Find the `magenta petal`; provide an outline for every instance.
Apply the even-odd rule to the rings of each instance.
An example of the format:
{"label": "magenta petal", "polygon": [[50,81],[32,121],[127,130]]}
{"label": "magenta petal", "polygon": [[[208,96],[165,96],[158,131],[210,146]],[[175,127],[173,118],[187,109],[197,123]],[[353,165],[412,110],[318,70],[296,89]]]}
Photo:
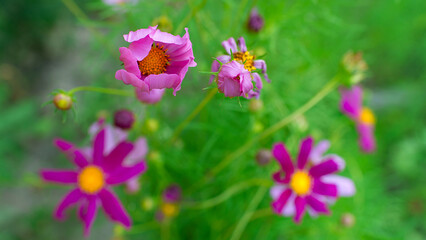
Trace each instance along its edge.
{"label": "magenta petal", "polygon": [[65,219],[64,218],[64,214],[63,214],[66,209],[75,204],[84,196],[80,190],[80,189],[76,188],[68,193],[63,199],[57,207],[54,216],[59,220]]}
{"label": "magenta petal", "polygon": [[286,174],[285,172],[279,171],[277,172],[275,172],[272,176],[273,180],[276,182],[284,184],[288,184],[290,182],[290,178],[291,174]]}
{"label": "magenta petal", "polygon": [[55,139],[54,141],[54,145],[59,149],[64,152],[68,151],[74,147],[75,146],[71,143],[62,139]]}
{"label": "magenta petal", "polygon": [[352,89],[343,88],[340,88],[341,95],[341,99],[340,106],[342,112],[347,115],[353,119],[357,119],[361,111],[362,107],[362,88],[359,86],[353,86]]}
{"label": "magenta petal", "polygon": [[308,160],[312,147],[313,143],[313,141],[312,137],[306,137],[302,142],[300,146],[299,153],[297,161],[297,165],[299,169],[304,169]]}
{"label": "magenta petal", "polygon": [[104,156],[103,155],[104,151],[105,135],[105,131],[103,128],[95,137],[93,143],[93,163],[97,165],[101,165],[103,161]]}
{"label": "magenta petal", "polygon": [[148,151],[148,148],[147,141],[145,138],[141,137],[134,142],[134,147],[132,151],[126,158],[124,162],[124,163],[125,166],[129,166],[135,163],[139,162],[144,159]]}
{"label": "magenta petal", "polygon": [[316,198],[312,196],[308,196],[304,199],[306,199],[306,203],[314,210],[319,213],[328,214],[330,213],[328,209],[326,204],[320,201]]}
{"label": "magenta petal", "polygon": [[334,175],[326,175],[328,176],[324,176],[320,179],[325,183],[332,184],[336,185],[337,189],[337,195],[340,196],[349,197],[347,196],[352,196],[355,194],[356,190],[354,183],[351,179],[342,176]]}
{"label": "magenta petal", "polygon": [[287,175],[291,175],[294,171],[294,167],[289,154],[284,144],[285,143],[279,143],[275,144],[272,150],[272,153],[273,155],[277,160],[280,164],[282,169],[286,174]]}
{"label": "magenta petal", "polygon": [[339,166],[333,159],[329,159],[319,164],[312,167],[309,171],[309,173],[312,177],[317,178],[318,178],[325,175],[333,173],[339,170]]}
{"label": "magenta petal", "polygon": [[127,228],[130,228],[131,224],[131,220],[126,211],[121,204],[117,197],[110,191],[104,188],[98,194],[105,212],[113,221],[119,222]]}
{"label": "magenta petal", "polygon": [[359,133],[359,144],[362,150],[367,153],[373,152],[376,148],[376,146],[374,134],[374,126],[360,123],[361,124],[357,124],[357,129]]}
{"label": "magenta petal", "polygon": [[119,50],[121,55],[120,56],[120,61],[122,61],[124,65],[124,67],[126,71],[135,75],[139,78],[141,75],[137,61],[137,58],[133,55],[131,50],[125,47],[120,47]]}
{"label": "magenta petal", "polygon": [[118,80],[120,80],[124,82],[125,84],[134,86],[135,87],[139,88],[144,91],[149,91],[149,85],[139,78],[134,74],[130,73],[123,69],[121,69],[116,72],[115,77]]}
{"label": "magenta petal", "polygon": [[225,49],[228,54],[232,54],[231,53],[232,50],[232,53],[236,53],[238,51],[236,43],[234,38],[230,37],[232,38],[229,38],[229,39],[222,42],[222,45]]}
{"label": "magenta petal", "polygon": [[145,161],[143,161],[136,164],[131,167],[122,167],[111,173],[109,177],[106,181],[108,184],[113,185],[119,184],[125,182],[134,177],[139,175],[144,172],[147,168]]}
{"label": "magenta petal", "polygon": [[180,79],[179,75],[175,74],[171,74],[164,73],[157,75],[152,74],[148,76],[145,78],[145,82],[149,85],[150,90],[155,89],[172,88],[176,87],[179,83]]}
{"label": "magenta petal", "polygon": [[77,183],[78,177],[78,173],[74,171],[64,170],[43,170],[42,169],[41,174],[42,179],[46,181],[51,182],[62,184],[73,184]]}
{"label": "magenta petal", "polygon": [[241,36],[238,40],[238,46],[241,52],[246,52],[247,50],[246,44],[244,38],[242,37]]}
{"label": "magenta petal", "polygon": [[311,162],[315,165],[320,163],[322,159],[323,154],[328,150],[330,146],[330,142],[327,140],[323,140],[316,144],[313,148],[310,154],[309,158]]}
{"label": "magenta petal", "polygon": [[[211,67],[211,72],[218,72],[220,68],[220,63],[217,61],[219,61],[223,64],[224,64],[228,63],[231,59],[232,58],[228,55],[223,55],[216,58],[218,60],[214,60]],[[210,84],[215,79],[215,75],[211,75],[210,80]]]}
{"label": "magenta petal", "polygon": [[79,215],[84,224],[84,236],[87,237],[90,235],[90,231],[93,223],[95,219],[97,210],[97,201],[96,196],[91,196],[87,198],[89,199],[87,204],[83,204],[80,206]]}
{"label": "magenta petal", "polygon": [[295,199],[295,203],[296,213],[294,217],[294,220],[296,223],[300,223],[301,219],[302,219],[306,209],[305,207],[306,205],[306,201],[304,197],[297,196]]}
{"label": "magenta petal", "polygon": [[109,155],[104,158],[102,168],[107,172],[109,172],[121,166],[124,160],[133,149],[133,145],[131,142],[123,141],[122,140],[109,154]]}
{"label": "magenta petal", "polygon": [[[148,55],[150,51],[154,41],[148,36],[146,37],[138,40],[131,43],[130,42],[129,49],[133,57],[134,57],[135,62],[133,63],[136,64],[137,70],[139,73],[140,77],[140,73],[139,68],[137,64],[137,61],[141,61]],[[125,63],[121,58],[120,56],[120,60],[121,60]],[[136,73],[132,72],[133,73],[136,75]]]}
{"label": "magenta petal", "polygon": [[123,35],[124,40],[128,42],[133,42],[138,40],[144,38],[149,35],[152,36],[155,32],[157,28],[157,26],[151,27],[151,26],[147,29],[140,29],[136,31],[130,31],[129,34]]}
{"label": "magenta petal", "polygon": [[288,200],[291,195],[292,191],[289,189],[285,189],[281,194],[278,199],[273,202],[272,205],[271,205],[275,213],[280,214],[281,214],[282,211]]}
{"label": "magenta petal", "polygon": [[321,195],[333,197],[337,197],[337,187],[335,184],[331,184],[325,183],[318,179],[315,179],[314,182],[312,190],[313,192]]}
{"label": "magenta petal", "polygon": [[153,89],[148,92],[143,91],[139,90],[141,89],[135,88],[135,92],[137,99],[143,103],[148,104],[154,104],[160,101],[164,95],[165,89]]}
{"label": "magenta petal", "polygon": [[261,69],[265,79],[268,83],[270,83],[270,79],[269,79],[267,74],[266,71],[267,69],[266,64],[264,60],[255,60],[253,63],[254,67],[258,68],[256,69]]}
{"label": "magenta petal", "polygon": [[81,168],[83,168],[89,164],[84,154],[81,150],[75,150],[74,153],[74,163]]}

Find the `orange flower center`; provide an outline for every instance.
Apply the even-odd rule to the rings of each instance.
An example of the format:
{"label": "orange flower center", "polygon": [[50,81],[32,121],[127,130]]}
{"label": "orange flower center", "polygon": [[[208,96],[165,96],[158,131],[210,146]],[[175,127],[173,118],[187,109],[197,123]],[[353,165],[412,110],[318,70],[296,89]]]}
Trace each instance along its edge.
{"label": "orange flower center", "polygon": [[138,61],[138,65],[142,75],[149,75],[153,74],[157,75],[165,72],[168,65],[170,65],[169,60],[170,62],[170,56],[166,54],[167,49],[163,49],[163,46],[160,47],[159,44],[153,44],[149,53],[142,61]]}
{"label": "orange flower center", "polygon": [[375,117],[373,113],[370,108],[364,107],[361,112],[360,117],[359,115],[359,120],[363,123],[369,125],[374,125],[375,123]]}
{"label": "orange flower center", "polygon": [[311,185],[311,179],[309,175],[306,172],[302,171],[296,171],[293,175],[290,182],[290,186],[294,192],[298,195],[305,195],[310,191]]}
{"label": "orange flower center", "polygon": [[241,62],[243,65],[244,63],[244,68],[248,70],[248,71],[252,71],[256,69],[254,66],[254,55],[252,55],[247,51],[245,52],[237,52],[233,53],[234,60]]}
{"label": "orange flower center", "polygon": [[102,189],[105,184],[104,180],[104,176],[103,172],[100,168],[96,166],[91,165],[86,167],[81,171],[81,172],[78,177],[78,182],[80,189],[84,192],[89,194],[93,194],[97,192]]}

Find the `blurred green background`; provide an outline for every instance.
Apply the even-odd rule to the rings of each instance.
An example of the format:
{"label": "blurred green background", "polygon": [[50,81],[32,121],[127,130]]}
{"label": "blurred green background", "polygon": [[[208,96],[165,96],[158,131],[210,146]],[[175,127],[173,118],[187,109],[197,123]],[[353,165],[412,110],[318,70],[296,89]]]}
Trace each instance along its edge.
{"label": "blurred green background", "polygon": [[[43,184],[38,177],[38,170],[43,167],[58,168],[71,166],[64,156],[52,146],[52,138],[60,137],[84,146],[89,143],[87,128],[102,114],[109,122],[114,111],[121,108],[133,109],[139,119],[131,136],[146,135],[150,146],[149,170],[141,179],[141,192],[128,196],[121,187],[115,188],[134,221],[133,231],[126,232],[115,226],[100,211],[92,230],[91,239],[230,239],[258,188],[253,185],[212,208],[194,209],[185,206],[184,202],[198,202],[215,197],[236,184],[254,179],[270,179],[270,174],[279,167],[274,161],[265,167],[259,167],[253,158],[260,148],[270,148],[274,142],[284,141],[296,155],[299,139],[312,134],[316,140],[331,139],[331,152],[339,154],[347,161],[347,168],[342,174],[353,178],[358,192],[353,198],[341,198],[331,207],[332,215],[313,219],[306,215],[301,225],[294,224],[291,219],[275,216],[267,212],[271,199],[268,194],[264,195],[257,209],[259,213],[250,219],[239,239],[426,239],[426,177],[424,173],[426,166],[426,0],[389,0],[329,1],[272,0],[268,1],[240,0],[139,1],[133,5],[109,6],[100,1],[2,0],[0,15],[0,239],[82,239],[82,228],[73,209],[69,211],[67,222],[55,222],[51,213],[68,188]],[[181,35],[188,26],[198,67],[190,69],[176,98],[169,90],[157,106],[145,106],[131,98],[85,92],[77,93],[76,114],[68,113],[64,124],[61,113],[55,113],[53,105],[40,106],[50,100],[49,93],[58,88],[67,90],[80,85],[87,85],[132,90],[114,78],[115,71],[121,68],[118,47],[127,45],[121,37],[129,31],[147,27],[159,16],[166,16],[171,20],[173,33]],[[338,110],[339,92],[334,91],[304,115],[270,137],[254,146],[198,190],[191,192],[191,187],[205,177],[206,172],[234,150],[305,103],[336,73],[341,57],[350,49],[362,51],[369,66],[368,77],[362,84],[366,90],[366,104],[372,108],[377,118],[376,134],[379,150],[368,156],[359,151],[354,125]],[[175,144],[165,144],[174,130],[207,94],[208,76],[198,72],[209,71],[213,56],[222,54],[221,40],[244,35],[249,48],[259,55],[265,53],[271,84],[265,84],[261,97],[264,109],[253,114],[248,110],[249,100],[226,99],[219,93],[184,130]],[[178,216],[165,223],[157,223],[154,218],[162,190],[170,183],[179,183],[184,190],[184,199]],[[246,24],[250,9],[256,5],[266,24],[258,34],[247,31]],[[342,216],[348,212],[355,217],[354,227],[344,227],[341,222]],[[141,208],[141,201],[151,197],[156,205],[151,209]],[[159,129],[152,128],[152,121],[159,123]]]}

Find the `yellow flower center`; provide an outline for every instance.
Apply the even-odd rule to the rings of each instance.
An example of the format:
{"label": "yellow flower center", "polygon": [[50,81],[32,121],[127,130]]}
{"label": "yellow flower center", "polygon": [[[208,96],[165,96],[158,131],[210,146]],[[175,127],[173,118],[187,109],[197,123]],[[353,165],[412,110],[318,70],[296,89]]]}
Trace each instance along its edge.
{"label": "yellow flower center", "polygon": [[154,44],[151,48],[151,49],[149,53],[142,61],[138,61],[138,65],[142,75],[149,75],[153,74],[157,75],[165,72],[168,65],[170,65],[169,60],[170,62],[170,56],[166,54],[167,49],[163,49],[163,46],[160,47],[159,44]]}
{"label": "yellow flower center", "polygon": [[248,71],[252,71],[256,69],[254,66],[254,58],[256,58],[247,51],[245,52],[237,52],[233,53],[234,60],[239,61],[244,64],[244,68],[248,70]]}
{"label": "yellow flower center", "polygon": [[99,167],[91,165],[86,167],[81,171],[81,172],[78,177],[78,183],[82,191],[89,194],[93,194],[97,192],[102,189],[105,183],[104,180],[104,175],[102,171]]}
{"label": "yellow flower center", "polygon": [[370,108],[364,107],[361,112],[359,119],[362,123],[370,125],[374,125],[375,123],[375,117],[373,113]]}
{"label": "yellow flower center", "polygon": [[164,203],[163,205],[162,203],[161,209],[165,216],[170,217],[176,216],[179,210],[177,205],[172,203]]}
{"label": "yellow flower center", "polygon": [[296,171],[293,175],[290,182],[290,186],[294,192],[298,195],[303,195],[307,194],[310,190],[311,186],[311,179],[307,173],[303,171]]}

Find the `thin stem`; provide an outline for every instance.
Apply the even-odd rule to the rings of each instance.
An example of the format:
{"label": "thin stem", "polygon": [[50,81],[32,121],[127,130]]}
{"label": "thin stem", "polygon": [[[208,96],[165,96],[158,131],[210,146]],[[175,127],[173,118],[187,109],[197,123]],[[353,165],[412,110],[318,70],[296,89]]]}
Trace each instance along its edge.
{"label": "thin stem", "polygon": [[334,78],[329,82],[313,97],[306,103],[290,115],[284,118],[280,121],[275,124],[256,137],[253,138],[247,142],[242,146],[232,153],[226,157],[210,171],[207,175],[210,178],[217,174],[227,166],[234,160],[250,149],[255,143],[271,135],[277,131],[284,127],[290,123],[299,116],[307,111],[314,106],[329,93],[337,86],[338,80],[337,78]]}
{"label": "thin stem", "polygon": [[267,191],[267,188],[263,186],[259,188],[254,197],[247,208],[246,212],[244,214],[241,218],[236,227],[231,237],[231,240],[239,240],[243,232],[250,220],[256,209],[260,203],[263,197]]}
{"label": "thin stem", "polygon": [[234,185],[221,194],[217,196],[198,203],[183,203],[187,208],[196,209],[204,209],[212,207],[217,205],[227,200],[236,194],[252,186],[262,186],[269,187],[270,185],[270,181],[263,179],[250,179],[250,180],[240,183]]}
{"label": "thin stem", "polygon": [[132,97],[134,96],[134,92],[132,91],[123,90],[111,88],[105,88],[89,86],[79,86],[81,87],[77,87],[67,92],[71,95],[77,92],[82,91],[86,91],[97,92],[106,94],[115,95],[125,96]]}
{"label": "thin stem", "polygon": [[198,114],[206,105],[215,95],[217,92],[218,91],[217,88],[215,88],[211,90],[206,96],[199,104],[188,116],[185,120],[178,125],[172,135],[170,142],[174,142],[178,136],[179,136],[182,131]]}

